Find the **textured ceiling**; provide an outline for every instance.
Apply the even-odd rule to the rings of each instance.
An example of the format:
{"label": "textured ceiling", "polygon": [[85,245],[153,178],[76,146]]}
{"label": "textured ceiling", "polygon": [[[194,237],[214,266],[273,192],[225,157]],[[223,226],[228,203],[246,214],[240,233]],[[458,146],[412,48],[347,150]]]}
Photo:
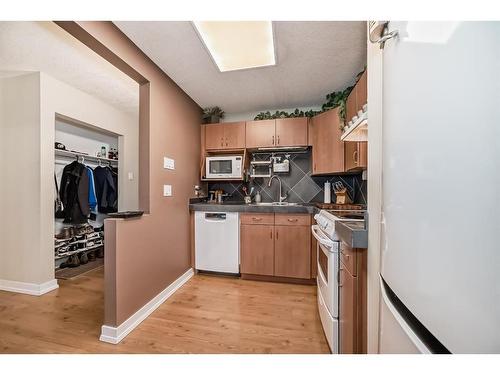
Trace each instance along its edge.
{"label": "textured ceiling", "polygon": [[326,93],[344,88],[353,82],[354,76],[366,65],[366,22],[342,22],[338,21],[320,22],[274,22],[277,62],[276,66],[220,73],[198,36],[191,22],[173,22],[169,21],[145,22],[115,22],[115,24],[188,94],[202,107],[218,105],[228,113],[246,112],[264,109],[292,107],[324,103]]}
{"label": "textured ceiling", "polygon": [[126,112],[136,114],[138,110],[139,98],[139,89],[138,84],[52,22],[0,22],[0,71],[42,71],[68,84],[100,99]]}

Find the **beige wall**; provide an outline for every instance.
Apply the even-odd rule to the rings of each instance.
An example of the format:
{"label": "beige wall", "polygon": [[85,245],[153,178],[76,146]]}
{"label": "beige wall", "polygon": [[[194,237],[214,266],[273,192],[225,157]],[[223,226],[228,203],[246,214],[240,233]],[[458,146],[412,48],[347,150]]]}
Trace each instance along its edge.
{"label": "beige wall", "polygon": [[128,171],[138,174],[138,117],[126,114],[99,100],[43,73],[36,72],[12,78],[2,79],[3,98],[1,135],[2,157],[0,166],[6,179],[2,180],[0,197],[2,217],[0,232],[2,240],[1,245],[0,279],[40,284],[54,279],[53,237],[54,233],[53,203],[54,185],[53,179],[54,167],[54,139],[56,114],[65,116],[119,134],[120,150],[120,196],[119,207],[125,209],[136,209],[138,205],[138,180],[128,181],[126,175]]}
{"label": "beige wall", "polygon": [[41,195],[40,188],[40,109],[39,76],[36,72],[7,78],[0,79],[1,99],[0,111],[1,115],[0,132],[0,169],[1,173],[0,188],[0,279],[5,280],[39,284],[54,278],[54,274],[39,266],[43,252],[39,247],[41,235],[40,221],[41,215],[40,199]]}
{"label": "beige wall", "polygon": [[[201,109],[163,72],[119,30],[111,22],[68,22],[58,24],[141,84],[140,133],[140,207],[150,212],[139,219],[127,220],[106,220],[105,227],[106,248],[105,265],[106,269],[105,314],[105,325],[118,326],[190,268],[190,224],[188,201],[194,192],[192,187],[199,183],[200,125]],[[163,156],[175,158],[175,171],[163,169]],[[163,197],[163,184],[171,184],[173,188],[173,197]]]}

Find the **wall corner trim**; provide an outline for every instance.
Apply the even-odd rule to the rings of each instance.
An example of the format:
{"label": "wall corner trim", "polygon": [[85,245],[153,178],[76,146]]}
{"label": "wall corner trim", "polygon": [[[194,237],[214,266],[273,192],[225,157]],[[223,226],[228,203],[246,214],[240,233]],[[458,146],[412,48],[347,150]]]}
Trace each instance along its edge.
{"label": "wall corner trim", "polygon": [[5,291],[16,293],[28,294],[29,295],[40,296],[56,289],[59,287],[57,280],[53,279],[46,282],[40,284],[15,281],[7,280],[0,279],[0,290]]}
{"label": "wall corner trim", "polygon": [[172,295],[194,275],[194,270],[190,268],[170,285],[147,303],[124,322],[117,327],[114,327],[103,325],[101,331],[100,341],[113,344],[118,344],[123,339]]}

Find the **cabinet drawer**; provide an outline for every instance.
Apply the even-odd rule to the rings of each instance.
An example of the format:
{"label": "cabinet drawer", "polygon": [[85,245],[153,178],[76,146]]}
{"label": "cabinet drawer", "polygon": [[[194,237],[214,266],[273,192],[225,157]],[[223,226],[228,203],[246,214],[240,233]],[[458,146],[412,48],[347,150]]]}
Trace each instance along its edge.
{"label": "cabinet drawer", "polygon": [[301,225],[310,226],[311,224],[311,218],[309,214],[276,214],[275,217],[275,224],[278,225]]}
{"label": "cabinet drawer", "polygon": [[340,260],[341,260],[345,267],[353,276],[357,276],[357,251],[349,246],[345,243],[341,242],[340,248],[341,248],[340,256]]}
{"label": "cabinet drawer", "polygon": [[247,213],[240,215],[241,224],[259,224],[274,225],[274,213]]}

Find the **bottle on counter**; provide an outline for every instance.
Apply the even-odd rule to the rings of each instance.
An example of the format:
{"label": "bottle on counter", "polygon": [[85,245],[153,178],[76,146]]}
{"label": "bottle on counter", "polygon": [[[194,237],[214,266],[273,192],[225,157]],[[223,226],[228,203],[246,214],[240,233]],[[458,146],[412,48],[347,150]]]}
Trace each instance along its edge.
{"label": "bottle on counter", "polygon": [[331,203],[331,183],[329,182],[325,182],[324,185],[324,203]]}

